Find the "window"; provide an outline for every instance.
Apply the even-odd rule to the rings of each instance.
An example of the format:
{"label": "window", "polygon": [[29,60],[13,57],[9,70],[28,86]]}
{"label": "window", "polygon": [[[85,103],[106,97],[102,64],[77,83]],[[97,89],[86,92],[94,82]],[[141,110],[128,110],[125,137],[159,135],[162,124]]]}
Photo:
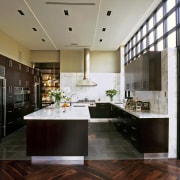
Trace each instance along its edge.
{"label": "window", "polygon": [[142,44],[144,50],[147,46],[146,47],[147,39],[148,38],[144,38]]}
{"label": "window", "polygon": [[149,45],[153,43],[154,41],[154,32],[152,31],[149,35]]}
{"label": "window", "polygon": [[153,28],[153,17],[151,17],[149,21],[149,30]]}
{"label": "window", "polygon": [[175,5],[175,1],[177,0],[167,0],[167,4],[166,9],[167,7],[167,12],[169,12]]}
{"label": "window", "polygon": [[157,28],[157,39],[163,36],[163,23],[161,23]]}
{"label": "window", "polygon": [[141,48],[140,47],[140,42],[137,47],[137,53],[140,53]]}
{"label": "window", "polygon": [[145,36],[147,31],[146,30],[147,27],[146,24],[145,24],[142,29],[142,35]]}
{"label": "window", "polygon": [[137,35],[137,41],[139,41],[141,37],[140,30]]}
{"label": "window", "polygon": [[176,47],[176,33],[174,30],[174,32],[168,35],[167,39],[168,47]]}
{"label": "window", "polygon": [[157,45],[157,49],[158,51],[162,51],[164,49],[163,46],[163,40],[162,40],[158,42]]}
{"label": "window", "polygon": [[154,46],[151,46],[149,50],[152,51],[154,51]]}
{"label": "window", "polygon": [[[180,21],[176,22],[176,17],[178,21],[179,20],[180,8],[180,0],[163,0],[147,19],[145,21],[137,31],[131,38],[131,40],[129,40],[125,46],[125,57],[127,57],[127,61],[128,62],[146,51],[161,51],[165,48],[172,47],[176,47],[180,42],[180,34],[179,36],[180,29],[179,22]],[[131,42],[131,45],[129,45],[129,42]],[[132,58],[128,59],[130,57]]]}
{"label": "window", "polygon": [[163,8],[162,7],[160,8],[159,9],[156,14],[156,17],[158,23],[163,17]]}
{"label": "window", "polygon": [[175,27],[176,25],[176,19],[175,12],[173,12],[167,19],[167,31],[168,31]]}

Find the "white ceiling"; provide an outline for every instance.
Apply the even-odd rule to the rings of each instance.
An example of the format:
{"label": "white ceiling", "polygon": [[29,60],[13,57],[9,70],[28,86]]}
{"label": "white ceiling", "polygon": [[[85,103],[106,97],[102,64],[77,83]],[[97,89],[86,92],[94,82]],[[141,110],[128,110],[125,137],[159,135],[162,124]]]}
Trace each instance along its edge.
{"label": "white ceiling", "polygon": [[[4,32],[30,50],[66,50],[88,48],[92,50],[116,50],[125,42],[152,11],[153,8],[157,6],[161,0],[0,0],[0,30]],[[69,15],[65,17],[64,10],[68,10]],[[23,16],[19,14],[18,10],[21,10],[24,14]],[[111,15],[107,17],[107,11],[111,11]],[[45,2],[54,2],[54,4],[48,4]],[[73,31],[68,31],[69,27],[71,27]],[[33,31],[32,27],[37,29],[37,31]],[[102,31],[102,28],[106,28],[106,31]],[[98,41],[102,38],[102,42]],[[46,40],[43,43],[42,39]]]}

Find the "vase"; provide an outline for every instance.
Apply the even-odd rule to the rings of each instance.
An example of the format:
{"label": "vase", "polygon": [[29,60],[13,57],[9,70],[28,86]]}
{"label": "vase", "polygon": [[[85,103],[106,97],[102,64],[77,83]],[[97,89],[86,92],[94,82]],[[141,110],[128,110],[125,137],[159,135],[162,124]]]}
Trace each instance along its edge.
{"label": "vase", "polygon": [[110,101],[113,101],[113,96],[110,96]]}
{"label": "vase", "polygon": [[60,100],[59,99],[55,99],[55,108],[57,108],[57,110],[60,106]]}

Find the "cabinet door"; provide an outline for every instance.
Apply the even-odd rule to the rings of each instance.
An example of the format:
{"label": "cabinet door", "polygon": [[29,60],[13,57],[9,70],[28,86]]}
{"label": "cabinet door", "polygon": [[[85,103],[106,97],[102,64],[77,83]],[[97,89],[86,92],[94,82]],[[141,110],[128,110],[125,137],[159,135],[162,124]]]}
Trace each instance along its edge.
{"label": "cabinet door", "polygon": [[137,117],[130,115],[129,114],[128,129],[128,133],[129,139],[133,145],[134,144],[139,150],[140,146],[140,119],[137,118]]}
{"label": "cabinet door", "polygon": [[96,117],[99,118],[109,118],[110,116],[110,104],[108,103],[96,103]]}
{"label": "cabinet door", "polygon": [[[13,96],[14,92],[14,75],[12,75],[13,69],[13,61],[7,58],[6,59],[6,71],[5,75],[6,79],[6,90],[7,96]],[[8,99],[7,100],[8,102]]]}
{"label": "cabinet door", "polygon": [[92,118],[97,118],[96,111],[96,107],[89,107],[89,111],[91,119]]}
{"label": "cabinet door", "polygon": [[128,114],[124,111],[119,109],[118,114],[118,118],[117,123],[115,123],[117,128],[120,133],[126,137],[128,136],[128,127],[127,116]]}
{"label": "cabinet door", "polygon": [[0,65],[5,66],[6,62],[5,64],[6,61],[5,60],[6,58],[2,55],[0,55]]}
{"label": "cabinet door", "polygon": [[132,88],[130,87],[131,83],[130,70],[130,64],[129,64],[125,66],[125,88],[126,90],[130,90]]}
{"label": "cabinet door", "polygon": [[119,109],[117,106],[110,104],[110,118],[117,118],[118,117]]}
{"label": "cabinet door", "polygon": [[149,67],[149,89],[152,90],[161,90],[161,56],[160,52],[155,52],[154,54],[150,56]]}

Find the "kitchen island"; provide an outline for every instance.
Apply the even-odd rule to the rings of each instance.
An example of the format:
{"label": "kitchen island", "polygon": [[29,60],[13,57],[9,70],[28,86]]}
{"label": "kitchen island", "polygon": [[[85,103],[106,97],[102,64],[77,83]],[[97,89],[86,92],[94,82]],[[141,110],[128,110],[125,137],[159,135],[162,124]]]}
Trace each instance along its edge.
{"label": "kitchen island", "polygon": [[52,105],[27,115],[23,117],[27,122],[27,135],[26,133],[27,141],[27,155],[31,156],[32,162],[39,162],[46,161],[57,160],[57,163],[76,163],[80,164],[84,163],[84,156],[88,156],[88,122],[90,118],[88,107],[87,105],[81,105],[79,104],[65,109],[63,108],[55,109]]}

